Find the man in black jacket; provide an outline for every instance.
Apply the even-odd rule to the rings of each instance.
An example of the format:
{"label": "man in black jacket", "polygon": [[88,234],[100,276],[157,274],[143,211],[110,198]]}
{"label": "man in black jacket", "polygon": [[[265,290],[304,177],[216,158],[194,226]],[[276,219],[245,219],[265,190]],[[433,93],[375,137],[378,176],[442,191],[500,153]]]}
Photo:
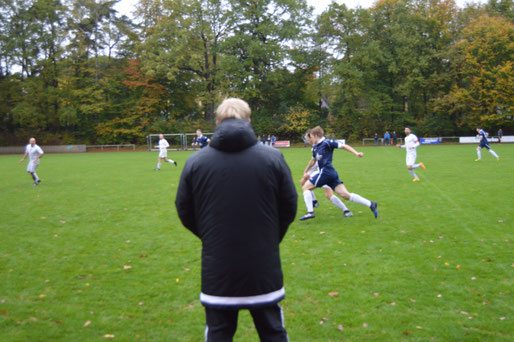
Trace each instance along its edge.
{"label": "man in black jacket", "polygon": [[231,98],[223,101],[216,111],[217,126],[209,146],[192,155],[186,162],[181,178],[175,203],[182,224],[202,240],[202,281],[200,299],[206,310],[206,341],[231,341],[237,329],[238,309],[249,309],[261,341],[288,341],[287,333],[284,327],[282,310],[278,303],[285,297],[280,259],[279,245],[296,214],[297,206],[297,195],[290,171],[282,155],[278,150],[258,143],[250,123],[250,109],[247,103],[240,99]]}

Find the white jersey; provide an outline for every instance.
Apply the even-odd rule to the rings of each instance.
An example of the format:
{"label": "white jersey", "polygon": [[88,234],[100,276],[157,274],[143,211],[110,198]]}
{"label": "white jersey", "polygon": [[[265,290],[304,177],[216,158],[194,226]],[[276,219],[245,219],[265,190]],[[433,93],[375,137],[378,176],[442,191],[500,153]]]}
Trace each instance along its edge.
{"label": "white jersey", "polygon": [[401,146],[401,147],[406,149],[407,153],[406,154],[406,165],[414,165],[417,155],[416,150],[419,145],[420,147],[420,143],[419,140],[417,136],[412,133],[405,137],[405,144]]}
{"label": "white jersey", "polygon": [[405,144],[400,147],[405,148],[407,149],[407,153],[412,152],[416,153],[416,149],[420,144],[419,140],[417,136],[412,133],[405,137]]}
{"label": "white jersey", "polygon": [[29,161],[27,165],[27,172],[35,172],[39,164],[40,160],[35,161],[37,157],[45,153],[43,151],[36,143],[33,147],[30,143],[26,147],[25,151],[29,157]]}
{"label": "white jersey", "polygon": [[160,149],[159,156],[161,158],[165,158],[167,155],[167,147],[169,147],[169,144],[165,138],[159,140],[159,151]]}
{"label": "white jersey", "polygon": [[32,162],[40,155],[44,153],[42,149],[36,144],[35,143],[33,147],[30,143],[26,147],[25,152],[28,156],[29,157],[29,161]]}
{"label": "white jersey", "polygon": [[166,139],[165,140],[164,138],[159,140],[159,148],[161,152],[166,151],[169,146],[169,144]]}

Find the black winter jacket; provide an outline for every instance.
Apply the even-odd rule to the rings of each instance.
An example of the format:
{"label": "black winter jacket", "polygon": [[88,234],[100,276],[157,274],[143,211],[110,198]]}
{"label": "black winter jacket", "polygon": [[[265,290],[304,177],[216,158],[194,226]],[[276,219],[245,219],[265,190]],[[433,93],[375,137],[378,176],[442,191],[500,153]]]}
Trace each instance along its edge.
{"label": "black winter jacket", "polygon": [[182,224],[202,240],[202,292],[199,299],[205,306],[243,308],[275,303],[284,298],[283,278],[280,260],[279,245],[296,214],[297,206],[297,195],[290,171],[281,153],[271,147],[258,144],[251,125],[245,120],[228,119],[218,124],[209,146],[195,153],[187,160],[182,173],[175,204]]}

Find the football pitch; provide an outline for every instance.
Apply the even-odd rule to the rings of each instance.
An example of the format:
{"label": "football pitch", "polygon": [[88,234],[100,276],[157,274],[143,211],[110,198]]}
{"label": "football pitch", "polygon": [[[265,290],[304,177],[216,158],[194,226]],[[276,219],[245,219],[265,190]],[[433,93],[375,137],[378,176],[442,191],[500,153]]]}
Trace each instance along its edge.
{"label": "football pitch", "polygon": [[[320,205],[313,220],[297,221],[306,212],[299,182],[311,154],[308,148],[286,149],[282,151],[292,171],[299,195],[298,214],[280,247],[287,299],[281,302],[290,341],[512,341],[514,334],[513,276],[514,272],[514,145],[496,145],[492,148],[502,157],[498,163],[487,151],[482,151],[482,162],[476,162],[476,145],[420,146],[417,159],[426,165],[427,170],[415,169],[421,181],[414,183],[405,166],[405,151],[392,147],[354,147],[366,155],[360,159],[343,150],[334,152],[334,165],[349,191],[378,202],[379,218],[375,219],[367,207],[344,201],[355,217],[342,219],[342,213],[316,189]],[[6,341],[203,341],[205,320],[203,308],[199,302],[201,242],[181,225],[174,203],[181,170],[190,152],[169,152],[168,156],[178,162],[178,167],[164,163],[160,171],[154,171],[158,152],[125,152],[121,153],[46,154],[37,172],[43,181],[36,188],[19,160],[22,156],[0,156],[0,340]],[[235,341],[257,341],[258,337],[248,311],[241,311]]]}

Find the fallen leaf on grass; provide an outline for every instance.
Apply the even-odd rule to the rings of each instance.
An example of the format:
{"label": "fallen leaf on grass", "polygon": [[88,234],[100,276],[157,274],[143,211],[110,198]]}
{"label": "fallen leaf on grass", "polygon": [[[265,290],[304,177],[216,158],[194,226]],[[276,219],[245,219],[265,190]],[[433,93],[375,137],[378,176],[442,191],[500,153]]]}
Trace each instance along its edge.
{"label": "fallen leaf on grass", "polygon": [[6,310],[2,310],[1,312],[0,310],[0,314],[5,315],[7,314],[7,311]]}
{"label": "fallen leaf on grass", "polygon": [[320,236],[321,235],[325,234],[325,232],[320,232]]}
{"label": "fallen leaf on grass", "polygon": [[139,302],[138,304],[139,306],[143,306],[144,304],[144,302]]}
{"label": "fallen leaf on grass", "polygon": [[40,298],[44,298],[47,296],[44,294],[40,294],[39,296]]}
{"label": "fallen leaf on grass", "polygon": [[476,280],[476,277],[472,277],[471,279],[472,281]]}
{"label": "fallen leaf on grass", "polygon": [[367,329],[368,325],[367,323],[363,323],[362,325],[365,329],[366,327]]}
{"label": "fallen leaf on grass", "polygon": [[128,265],[124,265],[123,267],[125,271],[126,270],[132,269],[132,266]]}
{"label": "fallen leaf on grass", "polygon": [[469,315],[469,313],[464,311],[459,312],[463,315]]}
{"label": "fallen leaf on grass", "polygon": [[105,334],[103,337],[107,339],[112,339],[116,336],[113,334]]}
{"label": "fallen leaf on grass", "polygon": [[329,292],[328,295],[331,296],[337,296],[338,294],[338,292],[334,291],[333,292]]}
{"label": "fallen leaf on grass", "polygon": [[503,321],[507,318],[504,317],[500,317],[500,320]]}
{"label": "fallen leaf on grass", "polygon": [[84,328],[90,325],[91,323],[91,321],[89,320],[85,322],[82,327]]}
{"label": "fallen leaf on grass", "polygon": [[380,294],[376,292],[372,295],[375,297],[378,297],[379,295]]}
{"label": "fallen leaf on grass", "polygon": [[45,220],[47,218],[43,216],[39,218],[42,220]]}
{"label": "fallen leaf on grass", "polygon": [[321,325],[325,323],[323,322],[326,322],[328,319],[325,317],[323,318],[322,318],[319,324]]}
{"label": "fallen leaf on grass", "polygon": [[415,304],[416,300],[412,298],[409,298],[409,302],[410,300],[413,304],[414,302]]}
{"label": "fallen leaf on grass", "polygon": [[412,332],[407,330],[405,331],[403,331],[402,334],[407,335],[411,334]]}
{"label": "fallen leaf on grass", "polygon": [[64,220],[60,220],[61,225],[62,224],[66,224],[66,221]]}
{"label": "fallen leaf on grass", "polygon": [[417,329],[421,330],[423,328],[420,326],[416,326]]}
{"label": "fallen leaf on grass", "polygon": [[391,306],[395,306],[396,304],[396,302],[394,302],[390,303]]}
{"label": "fallen leaf on grass", "polygon": [[139,258],[145,258],[148,256],[145,254],[141,254],[140,253]]}
{"label": "fallen leaf on grass", "polygon": [[179,278],[176,278],[176,279],[177,284],[180,280]]}
{"label": "fallen leaf on grass", "polygon": [[344,330],[343,325],[338,325],[338,329],[339,331],[343,331]]}
{"label": "fallen leaf on grass", "polygon": [[440,298],[442,297],[442,294],[438,294],[437,297]]}

